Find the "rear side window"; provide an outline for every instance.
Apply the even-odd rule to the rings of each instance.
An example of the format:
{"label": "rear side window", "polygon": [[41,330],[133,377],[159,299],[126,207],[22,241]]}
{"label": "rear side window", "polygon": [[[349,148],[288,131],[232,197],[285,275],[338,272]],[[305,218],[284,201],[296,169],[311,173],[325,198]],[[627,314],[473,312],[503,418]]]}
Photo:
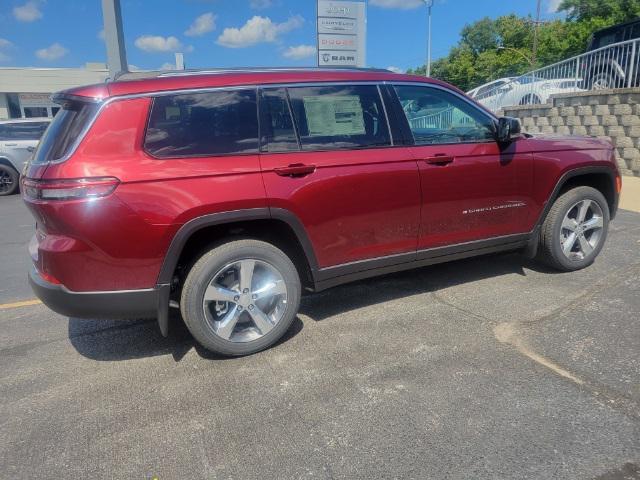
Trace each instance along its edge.
{"label": "rear side window", "polygon": [[260,107],[261,115],[261,135],[262,151],[269,152],[278,152],[299,150],[299,146],[285,88],[268,88],[261,91]]}
{"label": "rear side window", "polygon": [[18,122],[12,123],[0,124],[0,141],[25,140],[32,140],[36,141],[39,140],[49,124],[49,122]]}
{"label": "rear side window", "polygon": [[391,145],[389,130],[378,89],[375,85],[353,86],[334,86],[293,87],[288,90],[301,144],[302,150],[314,150],[364,148]]}
{"label": "rear side window", "polygon": [[145,150],[155,157],[162,158],[257,153],[259,144],[258,137],[257,103],[255,89],[234,90],[160,96],[154,99],[145,139]]}
{"label": "rear side window", "polygon": [[84,128],[90,121],[99,107],[97,104],[81,102],[70,102],[63,105],[61,109],[56,115],[41,140],[37,151],[32,161],[35,164],[44,163],[61,159],[68,154]]}

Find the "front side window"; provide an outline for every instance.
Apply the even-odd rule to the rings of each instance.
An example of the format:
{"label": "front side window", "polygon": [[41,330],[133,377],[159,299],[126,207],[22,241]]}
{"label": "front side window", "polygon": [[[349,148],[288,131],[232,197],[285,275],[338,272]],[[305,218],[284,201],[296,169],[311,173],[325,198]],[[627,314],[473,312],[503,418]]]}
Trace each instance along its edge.
{"label": "front side window", "polygon": [[302,149],[311,150],[369,148],[391,145],[389,129],[378,89],[375,85],[354,86],[341,85],[335,86],[293,87],[288,90]]}
{"label": "front side window", "polygon": [[494,139],[494,124],[491,118],[461,98],[454,94],[438,88],[429,87],[396,85],[394,87],[410,127],[416,145],[486,142]]}
{"label": "front side window", "polygon": [[255,89],[241,89],[187,94],[161,96],[154,99],[148,124],[144,146],[147,152],[156,157],[163,158],[258,153],[258,126],[256,93]]}

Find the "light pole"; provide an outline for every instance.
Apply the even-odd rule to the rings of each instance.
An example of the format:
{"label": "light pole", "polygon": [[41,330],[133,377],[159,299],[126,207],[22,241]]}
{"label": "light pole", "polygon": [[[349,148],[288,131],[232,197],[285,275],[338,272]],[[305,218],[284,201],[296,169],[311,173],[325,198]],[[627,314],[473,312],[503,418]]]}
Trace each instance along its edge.
{"label": "light pole", "polygon": [[426,77],[430,77],[431,69],[431,15],[433,3],[433,0],[423,0],[427,8],[428,21],[427,26],[427,51],[426,72]]}

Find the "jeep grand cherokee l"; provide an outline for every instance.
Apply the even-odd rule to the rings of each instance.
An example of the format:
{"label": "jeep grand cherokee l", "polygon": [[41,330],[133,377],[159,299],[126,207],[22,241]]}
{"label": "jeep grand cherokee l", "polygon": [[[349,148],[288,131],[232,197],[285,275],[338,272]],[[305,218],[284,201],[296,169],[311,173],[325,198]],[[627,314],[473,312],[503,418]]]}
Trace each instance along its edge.
{"label": "jeep grand cherokee l", "polygon": [[375,70],[274,70],[178,72],[78,88],[54,95],[62,108],[47,131],[23,178],[23,196],[38,224],[29,249],[35,265],[29,278],[36,295],[53,310],[68,316],[92,318],[157,317],[161,331],[167,335],[169,307],[179,307],[190,333],[205,347],[225,355],[246,355],[270,346],[285,333],[296,315],[302,291],[317,291],[362,278],[492,252],[521,250],[567,272],[590,265],[602,248],[619,199],[620,179],[610,142],[593,138],[523,135],[515,119],[498,118],[453,87],[436,80]]}

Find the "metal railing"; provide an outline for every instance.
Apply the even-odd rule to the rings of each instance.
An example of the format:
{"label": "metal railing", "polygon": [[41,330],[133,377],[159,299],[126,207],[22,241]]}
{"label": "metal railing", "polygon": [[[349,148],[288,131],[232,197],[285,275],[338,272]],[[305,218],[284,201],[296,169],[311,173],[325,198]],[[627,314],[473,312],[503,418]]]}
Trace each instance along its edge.
{"label": "metal railing", "polygon": [[471,96],[494,112],[508,106],[549,103],[551,95],[592,90],[627,88],[640,86],[640,38],[606,46],[527,73],[523,75],[506,79],[484,90],[480,88]]}
{"label": "metal railing", "polygon": [[464,125],[473,123],[473,119],[455,107],[450,107],[439,112],[423,116],[413,118],[409,121],[412,129],[428,129],[447,130],[456,125]]}

